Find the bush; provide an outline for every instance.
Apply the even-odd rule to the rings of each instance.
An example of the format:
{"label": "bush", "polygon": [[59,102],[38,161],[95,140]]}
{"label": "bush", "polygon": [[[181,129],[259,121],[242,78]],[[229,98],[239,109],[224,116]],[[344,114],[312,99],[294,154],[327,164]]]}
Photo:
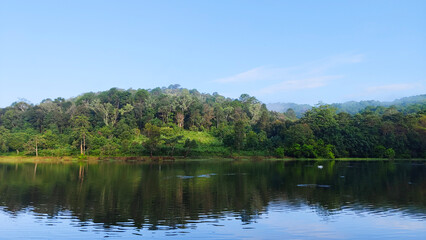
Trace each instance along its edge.
{"label": "bush", "polygon": [[100,154],[104,156],[114,156],[119,154],[120,153],[119,148],[120,150],[120,145],[110,140],[101,148],[101,150]]}
{"label": "bush", "polygon": [[275,149],[275,156],[279,158],[283,158],[284,156],[284,149],[283,147],[279,147]]}
{"label": "bush", "polygon": [[391,148],[390,148],[386,150],[385,153],[385,157],[389,158],[390,159],[394,159],[395,157],[395,151]]}

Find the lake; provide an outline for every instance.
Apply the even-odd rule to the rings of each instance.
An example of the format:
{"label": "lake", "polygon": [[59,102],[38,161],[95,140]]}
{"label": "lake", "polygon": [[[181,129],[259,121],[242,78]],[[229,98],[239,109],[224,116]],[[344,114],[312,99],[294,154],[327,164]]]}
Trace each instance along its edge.
{"label": "lake", "polygon": [[132,239],[153,238],[180,239],[194,238],[205,239],[367,239],[426,239],[426,162],[422,161],[243,161],[217,160],[191,160],[162,163],[127,163],[110,161],[95,163],[0,163],[0,239]]}

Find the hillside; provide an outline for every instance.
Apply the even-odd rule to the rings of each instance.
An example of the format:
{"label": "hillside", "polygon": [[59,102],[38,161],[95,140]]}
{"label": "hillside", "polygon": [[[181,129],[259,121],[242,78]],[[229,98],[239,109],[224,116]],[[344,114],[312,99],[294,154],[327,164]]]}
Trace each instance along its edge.
{"label": "hillside", "polygon": [[[406,97],[388,102],[383,102],[374,100],[360,101],[350,101],[342,103],[335,103],[329,104],[336,108],[338,112],[346,112],[351,114],[355,114],[360,112],[364,110],[368,107],[374,110],[378,107],[388,107],[393,106],[399,111],[406,113],[412,113],[426,108],[426,94],[414,96]],[[268,103],[266,105],[269,110],[284,113],[289,109],[293,109],[295,113],[298,118],[302,117],[305,112],[314,106],[307,104],[285,103]]]}
{"label": "hillside", "polygon": [[[382,106],[368,109],[357,115],[337,112],[335,108],[325,105],[315,106],[308,110],[301,108],[306,113],[298,120],[294,111],[287,110],[285,114],[267,110],[266,106],[252,96],[243,93],[238,99],[227,98],[216,93],[208,94],[182,88],[178,85],[172,85],[166,88],[127,90],[113,88],[107,91],[94,93],[90,92],[71,99],[46,99],[35,105],[24,102],[16,102],[5,108],[0,108],[0,155],[55,156],[126,156],[217,156],[234,157],[239,155],[246,156],[267,156],[305,158],[364,157],[393,157],[426,157],[426,117],[423,104],[417,104],[425,99],[423,95],[394,101],[410,111],[395,111],[394,107],[387,108]],[[345,103],[339,108],[357,109],[364,103]],[[297,105],[288,105],[298,110]]]}

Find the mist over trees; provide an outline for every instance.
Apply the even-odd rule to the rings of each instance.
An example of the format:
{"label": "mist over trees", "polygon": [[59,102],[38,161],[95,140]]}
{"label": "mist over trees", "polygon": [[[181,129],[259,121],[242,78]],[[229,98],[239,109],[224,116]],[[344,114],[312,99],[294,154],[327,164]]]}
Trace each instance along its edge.
{"label": "mist over trees", "polygon": [[[380,111],[383,113],[387,107],[393,107],[404,113],[414,113],[426,109],[426,94],[416,96],[406,97],[389,102],[383,102],[374,100],[360,101],[350,101],[342,103],[337,103],[329,104],[337,109],[337,113],[346,112],[352,114],[360,113],[367,108],[373,111]],[[287,113],[287,111],[293,112],[298,118],[302,117],[304,113],[314,107],[308,104],[284,103],[270,103],[266,105],[268,109],[279,112]]]}
{"label": "mist over trees", "polygon": [[60,156],[77,155],[112,156],[225,156],[239,155],[320,158],[351,157],[426,158],[426,117],[425,102],[387,107],[366,107],[351,114],[334,105],[318,105],[307,110],[300,117],[292,108],[283,113],[269,111],[266,106],[252,96],[243,93],[238,99],[227,98],[216,93],[208,94],[182,88],[178,85],[171,85],[166,88],[123,90],[115,88],[97,93],[90,92],[68,100],[61,98],[43,100],[40,104],[34,105],[24,101],[16,102],[5,108],[0,108],[0,154],[7,155]]}

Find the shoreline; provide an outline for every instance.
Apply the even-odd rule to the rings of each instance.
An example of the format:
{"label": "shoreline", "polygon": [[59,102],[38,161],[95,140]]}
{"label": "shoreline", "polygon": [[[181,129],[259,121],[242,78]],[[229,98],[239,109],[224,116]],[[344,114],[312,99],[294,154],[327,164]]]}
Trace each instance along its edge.
{"label": "shoreline", "polygon": [[87,156],[82,159],[77,156],[67,156],[59,157],[41,156],[37,157],[33,156],[0,156],[0,163],[64,163],[87,162],[91,163],[106,162],[143,163],[159,163],[174,162],[197,161],[219,161],[217,160],[225,161],[426,161],[426,159],[405,159],[373,158],[337,158],[333,159],[315,158],[292,158],[288,157],[280,158],[260,156],[242,156],[234,157],[212,156],[207,157],[201,156],[197,156],[185,158],[180,156],[176,157],[164,156],[155,156],[151,158],[150,156],[123,156],[111,157]]}

